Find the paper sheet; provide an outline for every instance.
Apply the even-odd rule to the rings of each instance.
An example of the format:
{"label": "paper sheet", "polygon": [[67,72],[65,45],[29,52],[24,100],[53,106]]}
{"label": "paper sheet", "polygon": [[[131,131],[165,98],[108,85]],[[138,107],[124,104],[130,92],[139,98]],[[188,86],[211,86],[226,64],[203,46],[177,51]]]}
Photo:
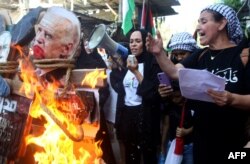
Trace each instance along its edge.
{"label": "paper sheet", "polygon": [[224,78],[217,76],[206,70],[186,69],[180,69],[179,72],[179,82],[181,93],[185,98],[210,102],[214,102],[211,97],[207,94],[207,89],[211,89],[219,91],[224,91],[225,89],[225,82],[226,82]]}

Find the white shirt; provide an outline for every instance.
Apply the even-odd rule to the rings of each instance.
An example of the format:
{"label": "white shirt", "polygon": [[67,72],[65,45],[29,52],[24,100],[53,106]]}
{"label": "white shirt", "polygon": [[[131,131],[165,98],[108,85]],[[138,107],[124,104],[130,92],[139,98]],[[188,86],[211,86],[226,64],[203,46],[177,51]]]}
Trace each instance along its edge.
{"label": "white shirt", "polygon": [[106,70],[107,78],[107,82],[109,85],[110,96],[109,96],[104,105],[104,107],[103,107],[106,120],[111,121],[109,122],[115,123],[116,108],[117,98],[117,94],[111,86],[110,80],[110,76],[111,70],[109,69]]}
{"label": "white shirt", "polygon": [[[141,105],[142,101],[142,97],[136,94],[139,83],[139,82],[133,73],[129,70],[128,70],[125,76],[123,81],[123,85],[125,89],[125,105],[128,106],[134,106]],[[138,65],[138,69],[141,74],[143,75],[143,69],[144,71],[143,63],[139,63]]]}

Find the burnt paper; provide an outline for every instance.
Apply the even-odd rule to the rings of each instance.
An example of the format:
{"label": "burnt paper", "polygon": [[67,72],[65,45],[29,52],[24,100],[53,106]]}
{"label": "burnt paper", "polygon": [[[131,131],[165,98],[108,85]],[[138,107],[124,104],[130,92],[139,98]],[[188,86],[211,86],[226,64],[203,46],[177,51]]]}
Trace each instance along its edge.
{"label": "burnt paper", "polygon": [[26,123],[28,116],[31,100],[21,96],[12,94],[13,95],[11,95],[7,97],[0,97],[0,150],[0,157],[3,158],[13,159],[16,158],[23,138],[24,132],[26,125]]}

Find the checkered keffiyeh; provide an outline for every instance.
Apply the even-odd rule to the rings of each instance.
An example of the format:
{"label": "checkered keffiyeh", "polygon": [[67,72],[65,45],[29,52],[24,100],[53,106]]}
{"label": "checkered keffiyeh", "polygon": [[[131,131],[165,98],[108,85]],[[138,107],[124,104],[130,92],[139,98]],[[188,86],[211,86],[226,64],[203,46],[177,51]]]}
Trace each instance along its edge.
{"label": "checkered keffiyeh", "polygon": [[179,32],[181,33],[177,33],[172,36],[170,40],[169,48],[172,50],[183,50],[192,52],[196,49],[198,48],[196,41],[190,33],[186,32]]}
{"label": "checkered keffiyeh", "polygon": [[227,22],[227,27],[228,33],[230,40],[234,41],[237,44],[242,40],[243,36],[242,28],[241,28],[239,20],[237,17],[236,12],[230,7],[223,4],[213,4],[215,5],[211,5],[203,9],[201,12],[208,10],[211,10],[219,13],[224,17],[225,17],[228,23]]}

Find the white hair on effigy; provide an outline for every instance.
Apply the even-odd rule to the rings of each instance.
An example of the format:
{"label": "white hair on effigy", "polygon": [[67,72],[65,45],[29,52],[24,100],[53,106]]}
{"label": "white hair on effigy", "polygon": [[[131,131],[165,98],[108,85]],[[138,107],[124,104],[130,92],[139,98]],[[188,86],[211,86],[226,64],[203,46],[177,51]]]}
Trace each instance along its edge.
{"label": "white hair on effigy", "polygon": [[[64,8],[56,6],[54,6],[49,8],[42,19],[42,21],[45,26],[47,25],[48,27],[52,24],[56,24],[58,25],[56,29],[50,29],[53,30],[59,30],[63,28],[65,28],[62,30],[67,30],[67,36],[65,36],[64,41],[69,42],[72,40],[73,40],[73,50],[72,55],[74,54],[80,42],[81,32],[81,27],[80,22],[76,15],[72,12]],[[62,18],[64,18],[69,21],[72,23],[70,25],[69,23],[67,24],[64,22]]]}

